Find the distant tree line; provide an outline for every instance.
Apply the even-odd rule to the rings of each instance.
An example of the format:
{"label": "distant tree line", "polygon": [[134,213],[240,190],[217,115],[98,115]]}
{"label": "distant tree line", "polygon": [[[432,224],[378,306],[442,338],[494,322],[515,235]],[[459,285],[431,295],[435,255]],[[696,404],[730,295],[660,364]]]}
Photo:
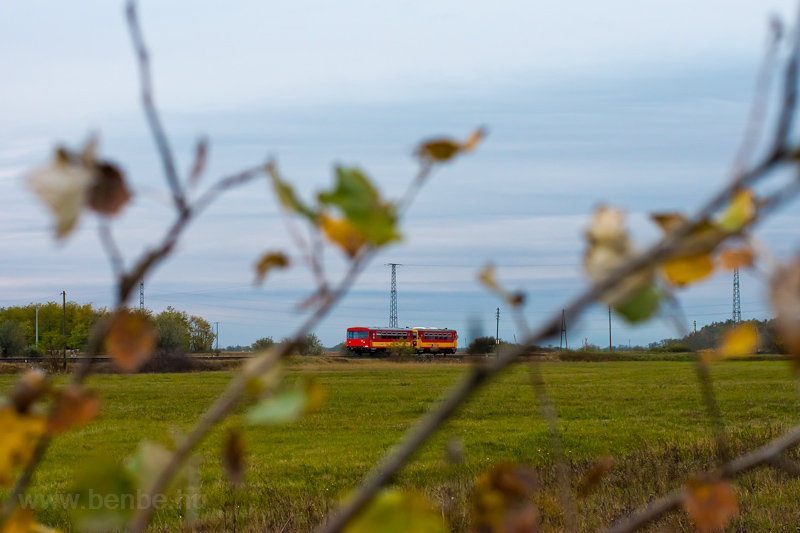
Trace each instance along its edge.
{"label": "distant tree line", "polygon": [[[42,304],[31,303],[25,306],[15,306],[0,308],[0,353],[3,357],[16,356],[40,356],[50,352],[64,350],[82,350],[87,344],[90,332],[97,321],[110,313],[105,307],[95,309],[92,305],[69,302],[62,308],[62,303],[53,301]],[[216,337],[209,322],[202,318],[170,307],[156,315],[150,310],[138,309],[134,312],[143,314],[153,322],[158,334],[158,348],[170,351],[199,352],[211,352]],[[38,307],[38,342],[36,342],[36,311]],[[64,321],[66,334],[62,334],[62,320]]]}
{"label": "distant tree line", "polygon": [[[680,339],[663,339],[662,341],[650,344],[648,348],[660,351],[694,351],[708,349],[713,349],[719,346],[722,338],[734,325],[733,320],[729,319],[721,322],[715,322],[704,326],[696,332],[692,332]],[[775,319],[760,320],[752,319],[742,321],[738,324],[752,326],[758,332],[760,344],[759,351],[766,353],[787,353],[787,347],[784,340],[777,331]]]}

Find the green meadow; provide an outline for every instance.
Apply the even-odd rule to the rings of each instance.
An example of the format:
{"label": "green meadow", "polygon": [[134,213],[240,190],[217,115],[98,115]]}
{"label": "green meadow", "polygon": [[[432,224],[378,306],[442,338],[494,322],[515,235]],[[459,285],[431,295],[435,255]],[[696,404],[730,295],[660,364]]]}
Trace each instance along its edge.
{"label": "green meadow", "polygon": [[[284,377],[289,387],[305,372],[317,375],[329,393],[322,411],[285,426],[245,427],[248,461],[245,485],[237,491],[229,488],[220,464],[220,449],[227,427],[240,424],[238,416],[227,421],[203,442],[196,453],[197,473],[193,481],[206,506],[195,513],[179,507],[159,511],[153,522],[152,531],[178,531],[183,517],[193,519],[192,531],[302,531],[312,529],[396,441],[470,369],[467,363],[398,363],[383,361],[326,362],[323,357],[290,363]],[[653,362],[543,363],[548,393],[556,406],[566,454],[573,468],[575,487],[600,455],[610,455],[617,461],[609,476],[589,496],[578,501],[582,530],[600,527],[680,485],[693,471],[711,468],[718,462],[692,362],[657,361]],[[404,470],[394,483],[424,493],[455,532],[469,530],[468,505],[471,481],[492,463],[507,460],[529,464],[538,470],[544,489],[537,497],[546,530],[558,531],[564,522],[556,503],[553,460],[548,431],[539,413],[526,362],[516,366],[481,390],[435,437]],[[183,374],[96,375],[88,383],[104,397],[102,415],[94,422],[55,440],[30,489],[31,494],[69,494],[82,473],[109,458],[119,462],[134,453],[143,438],[167,445],[188,429],[232,377],[232,371]],[[800,399],[787,362],[780,361],[740,361],[715,364],[712,370],[715,388],[734,451],[741,452],[760,445],[800,420]],[[741,511],[730,530],[793,531],[800,523],[800,482],[769,470],[758,470],[735,483]],[[61,508],[38,509],[38,520],[67,531],[73,530],[68,512]],[[656,526],[682,530],[690,527],[684,512],[673,513]],[[461,462],[448,459],[447,448],[463,449]],[[6,391],[15,377],[2,375],[0,385]]]}

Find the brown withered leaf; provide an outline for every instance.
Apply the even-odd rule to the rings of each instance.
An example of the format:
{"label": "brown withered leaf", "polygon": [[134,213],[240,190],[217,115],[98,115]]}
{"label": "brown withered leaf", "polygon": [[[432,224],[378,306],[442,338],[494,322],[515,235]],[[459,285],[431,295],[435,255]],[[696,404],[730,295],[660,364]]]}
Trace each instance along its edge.
{"label": "brown withered leaf", "polygon": [[742,247],[744,248],[732,249],[727,249],[720,252],[719,256],[722,267],[728,270],[732,270],[738,268],[745,268],[753,266],[755,259],[755,251],[750,247]]}
{"label": "brown withered leaf", "polygon": [[688,479],[686,486],[687,494],[683,502],[683,506],[697,528],[702,533],[709,532],[723,528],[727,525],[730,520],[738,514],[738,501],[729,482],[699,475]]}
{"label": "brown withered leaf", "polygon": [[611,456],[602,456],[588,473],[587,472],[578,488],[578,495],[581,497],[586,497],[610,472],[616,461]]}
{"label": "brown withered leaf", "polygon": [[156,346],[157,335],[153,327],[145,317],[139,314],[134,314],[125,308],[116,312],[112,318],[105,341],[106,349],[117,367],[124,372],[135,372],[150,358]]}
{"label": "brown withered leaf", "polygon": [[116,215],[129,202],[131,195],[121,171],[115,166],[109,163],[100,163],[94,166],[93,179],[88,191],[87,202],[89,207],[96,212],[106,215]]}
{"label": "brown withered leaf", "polygon": [[420,144],[416,151],[416,155],[423,159],[433,162],[444,162],[449,160],[461,152],[468,152],[475,149],[485,135],[485,130],[482,128],[478,128],[470,134],[470,135],[465,141],[461,142],[451,139],[444,138],[427,141]]}
{"label": "brown withered leaf", "polygon": [[22,375],[15,385],[10,395],[10,399],[11,403],[20,414],[28,412],[30,407],[44,395],[50,388],[45,371],[40,368],[33,368]]}
{"label": "brown withered leaf", "polygon": [[800,370],[800,257],[792,260],[789,264],[776,268],[770,283],[770,296],[773,307],[777,314],[776,321],[778,332],[783,339],[794,362],[796,368]]}
{"label": "brown withered leaf", "polygon": [[240,487],[244,481],[245,461],[245,445],[243,433],[240,428],[230,428],[226,437],[223,449],[222,462],[230,483],[236,488]]}
{"label": "brown withered leaf", "polygon": [[48,433],[56,435],[77,426],[86,424],[96,417],[100,409],[100,399],[95,393],[87,391],[76,385],[70,385],[61,391],[56,407],[48,422]]}
{"label": "brown withered leaf", "polygon": [[[538,527],[538,512],[533,505],[531,496],[539,487],[538,475],[527,466],[508,462],[502,462],[494,465],[480,475],[477,479],[470,498],[471,516],[476,530],[492,532],[512,531],[505,528],[515,524],[521,524],[533,520],[533,527]],[[521,531],[535,531],[535,529],[524,529]]]}
{"label": "brown withered leaf", "polygon": [[256,284],[262,284],[268,272],[275,268],[285,268],[289,266],[289,258],[281,252],[270,252],[263,255],[256,264]]}
{"label": "brown withered leaf", "polygon": [[506,299],[507,302],[513,307],[519,307],[524,305],[526,294],[520,291],[515,291],[517,292],[510,293]]}

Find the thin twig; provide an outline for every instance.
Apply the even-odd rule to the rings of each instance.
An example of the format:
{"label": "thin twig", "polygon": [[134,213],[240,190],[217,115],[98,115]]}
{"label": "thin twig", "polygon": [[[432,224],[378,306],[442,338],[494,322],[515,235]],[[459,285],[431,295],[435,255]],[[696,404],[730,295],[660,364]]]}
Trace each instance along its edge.
{"label": "thin twig", "polygon": [[151,72],[150,67],[149,56],[138,21],[136,0],[129,0],[126,7],[127,19],[133,45],[137,60],[141,87],[141,97],[146,117],[162,161],[167,182],[172,192],[173,200],[178,211],[183,212],[187,207],[183,189],[181,185],[170,145],[154,103]]}
{"label": "thin twig", "polygon": [[119,278],[123,274],[124,268],[124,263],[119,249],[113,237],[107,217],[100,217],[99,222],[98,229],[101,243],[109,258],[115,278]]}

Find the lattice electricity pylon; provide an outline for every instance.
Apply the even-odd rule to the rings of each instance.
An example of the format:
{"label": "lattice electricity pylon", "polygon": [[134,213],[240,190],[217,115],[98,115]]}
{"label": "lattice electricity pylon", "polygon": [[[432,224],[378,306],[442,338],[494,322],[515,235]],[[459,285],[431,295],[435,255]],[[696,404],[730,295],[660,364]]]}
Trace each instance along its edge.
{"label": "lattice electricity pylon", "polygon": [[562,346],[568,349],[567,336],[566,322],[565,311],[566,310],[562,309],[561,335],[560,338],[560,349]]}
{"label": "lattice electricity pylon", "polygon": [[737,323],[741,322],[741,314],[740,293],[739,274],[739,270],[737,266],[734,270],[733,293],[733,310],[732,317],[733,323]]}
{"label": "lattice electricity pylon", "polygon": [[390,314],[389,327],[398,328],[397,305],[397,298],[396,275],[396,267],[403,265],[394,263],[389,263],[384,266],[392,266],[391,286],[390,301]]}
{"label": "lattice electricity pylon", "polygon": [[143,280],[140,280],[140,309],[144,309],[144,285]]}

